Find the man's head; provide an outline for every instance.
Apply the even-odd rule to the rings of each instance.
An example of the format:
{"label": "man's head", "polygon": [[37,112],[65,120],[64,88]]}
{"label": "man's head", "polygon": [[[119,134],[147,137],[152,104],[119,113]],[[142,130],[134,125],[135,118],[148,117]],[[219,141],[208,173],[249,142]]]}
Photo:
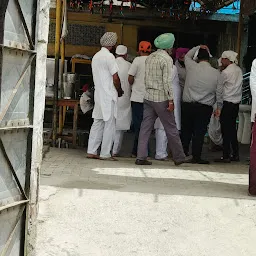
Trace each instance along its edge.
{"label": "man's head", "polygon": [[116,49],[116,57],[121,57],[125,59],[126,61],[127,57],[127,47],[123,45],[118,45]]}
{"label": "man's head", "polygon": [[155,46],[159,49],[165,50],[169,55],[171,55],[173,46],[175,41],[175,38],[173,34],[171,33],[166,33],[157,37],[154,42]]}
{"label": "man's head", "polygon": [[229,50],[230,51],[225,51],[222,53],[221,60],[222,67],[225,68],[229,66],[229,65],[234,63],[237,64],[238,64],[238,62],[237,58],[238,54],[236,52]]}
{"label": "man's head", "polygon": [[107,32],[101,37],[100,42],[101,46],[106,48],[110,51],[113,51],[115,49],[117,42],[117,38],[118,40],[117,34],[113,32]]}
{"label": "man's head", "polygon": [[178,48],[176,51],[176,58],[179,62],[183,63],[181,62],[184,62],[184,58],[187,53],[188,53],[189,49],[190,48]]}
{"label": "man's head", "polygon": [[198,52],[197,58],[198,62],[205,61],[209,62],[210,58],[210,55],[208,50],[206,49],[200,48]]}
{"label": "man's head", "polygon": [[139,52],[140,56],[146,56],[150,54],[152,49],[152,46],[150,42],[146,41],[141,41],[139,44]]}

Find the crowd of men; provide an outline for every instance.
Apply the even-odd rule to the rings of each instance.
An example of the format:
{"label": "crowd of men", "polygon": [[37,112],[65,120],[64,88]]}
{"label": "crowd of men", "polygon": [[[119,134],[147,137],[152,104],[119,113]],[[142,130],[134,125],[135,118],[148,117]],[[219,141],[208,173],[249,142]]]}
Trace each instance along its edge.
{"label": "crowd of men", "polygon": [[124,132],[130,129],[132,122],[135,133],[134,144],[131,154],[136,160],[136,165],[151,165],[149,158],[149,140],[153,130],[155,128],[156,142],[156,159],[166,161],[169,155],[168,147],[175,165],[179,165],[187,162],[201,164],[210,164],[207,160],[201,158],[204,139],[212,115],[220,121],[223,140],[223,155],[215,162],[229,163],[233,161],[239,161],[239,151],[237,139],[236,122],[240,103],[242,96],[242,71],[237,62],[237,53],[230,51],[224,51],[219,61],[219,69],[212,67],[209,61],[211,57],[210,51],[206,45],[201,45],[190,49],[178,48],[174,57],[175,62],[171,56],[175,40],[174,34],[168,33],[162,34],[155,39],[154,44],[157,50],[153,52],[151,42],[142,41],[139,45],[139,56],[130,64],[127,60],[127,47],[123,45],[117,45],[117,33],[107,32],[102,37],[100,41],[102,48],[92,59],[92,69],[95,88],[94,99],[95,103],[92,116],[94,120],[90,133],[88,145],[87,157],[91,159],[111,160],[116,161],[122,146]]}

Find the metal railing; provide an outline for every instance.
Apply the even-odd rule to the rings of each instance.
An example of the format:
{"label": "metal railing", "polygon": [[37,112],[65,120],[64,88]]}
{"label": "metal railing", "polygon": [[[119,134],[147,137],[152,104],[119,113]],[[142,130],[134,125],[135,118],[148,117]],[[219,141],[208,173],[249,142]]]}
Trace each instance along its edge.
{"label": "metal railing", "polygon": [[250,105],[251,105],[252,101],[252,99],[250,87],[250,72],[243,75],[243,80],[242,97],[241,104]]}

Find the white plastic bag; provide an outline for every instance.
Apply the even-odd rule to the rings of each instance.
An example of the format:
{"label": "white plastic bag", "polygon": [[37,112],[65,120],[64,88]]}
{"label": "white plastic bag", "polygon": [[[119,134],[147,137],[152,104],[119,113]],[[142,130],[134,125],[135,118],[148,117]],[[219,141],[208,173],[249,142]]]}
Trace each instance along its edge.
{"label": "white plastic bag", "polygon": [[211,118],[208,130],[208,133],[210,138],[215,145],[222,146],[223,140],[222,141],[221,127],[220,123],[219,118],[215,117],[214,114],[213,114]]}

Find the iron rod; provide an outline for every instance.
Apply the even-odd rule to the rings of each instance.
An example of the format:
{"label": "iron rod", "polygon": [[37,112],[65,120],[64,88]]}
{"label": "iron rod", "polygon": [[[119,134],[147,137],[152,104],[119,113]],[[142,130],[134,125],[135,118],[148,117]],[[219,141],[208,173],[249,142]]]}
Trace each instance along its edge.
{"label": "iron rod", "polygon": [[61,14],[62,4],[62,0],[56,0],[56,23],[55,42],[55,64],[54,83],[54,93],[53,112],[53,136],[52,140],[53,146],[55,145],[57,137],[57,116],[58,108],[57,110],[58,98],[58,94],[59,74],[59,68],[60,50],[60,46],[61,26]]}

